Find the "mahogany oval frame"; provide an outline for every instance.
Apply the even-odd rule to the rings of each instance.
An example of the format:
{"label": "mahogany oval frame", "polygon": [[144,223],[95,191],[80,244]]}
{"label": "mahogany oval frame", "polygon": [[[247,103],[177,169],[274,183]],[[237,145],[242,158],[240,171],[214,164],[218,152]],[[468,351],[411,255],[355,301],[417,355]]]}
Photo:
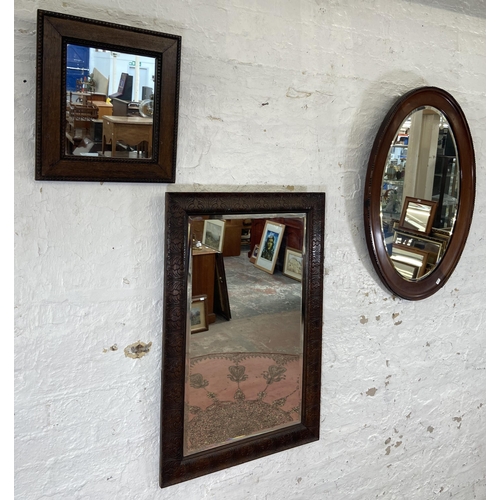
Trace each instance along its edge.
{"label": "mahogany oval frame", "polygon": [[[365,183],[364,200],[364,223],[366,239],[371,260],[379,277],[387,288],[396,295],[407,300],[419,300],[427,298],[438,291],[447,281],[453,272],[460,258],[467,239],[474,209],[476,176],[475,158],[472,137],[465,115],[456,100],[448,92],[436,87],[422,87],[413,90],[402,96],[391,108],[384,120],[376,136],[369,160]],[[431,106],[442,112],[452,129],[456,144],[460,179],[460,188],[456,222],[446,250],[436,268],[426,276],[416,281],[408,281],[399,274],[392,264],[386,250],[380,216],[380,203],[383,177],[388,152],[393,140],[403,121],[411,112],[422,106]]]}
{"label": "mahogany oval frame", "polygon": [[[166,193],[165,206],[165,242],[161,408],[160,459],[160,487],[165,487],[318,440],[320,423],[323,283],[325,193],[250,193],[246,192],[222,193],[177,193]],[[306,223],[304,274],[302,282],[304,334],[303,341],[303,380],[301,422],[282,429],[271,431],[189,455],[183,454],[185,397],[186,336],[188,271],[188,221],[190,216],[207,215],[218,216],[236,214],[280,214],[300,213],[305,215]]]}

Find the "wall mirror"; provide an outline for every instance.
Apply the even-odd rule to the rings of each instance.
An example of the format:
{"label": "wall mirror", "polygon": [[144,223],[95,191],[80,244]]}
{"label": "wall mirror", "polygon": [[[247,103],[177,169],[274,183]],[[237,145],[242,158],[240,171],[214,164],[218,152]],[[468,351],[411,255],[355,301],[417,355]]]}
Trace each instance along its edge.
{"label": "wall mirror", "polygon": [[[166,193],[165,275],[161,421],[160,486],[164,487],[319,439],[323,273],[324,193]],[[270,263],[257,266],[259,259]]]}
{"label": "wall mirror", "polygon": [[444,90],[432,87],[422,87],[406,94],[394,104],[380,127],[371,152],[365,186],[364,209],[365,232],[371,259],[379,276],[387,287],[398,296],[410,300],[423,299],[436,292],[447,281],[457,264],[465,244],[472,218],[475,193],[475,162],[472,138],[464,113],[454,98]]}
{"label": "wall mirror", "polygon": [[175,182],[175,176],[181,37],[177,36],[57,13],[39,10],[37,24],[37,105],[36,128],[36,180],[45,180],[159,182]]}

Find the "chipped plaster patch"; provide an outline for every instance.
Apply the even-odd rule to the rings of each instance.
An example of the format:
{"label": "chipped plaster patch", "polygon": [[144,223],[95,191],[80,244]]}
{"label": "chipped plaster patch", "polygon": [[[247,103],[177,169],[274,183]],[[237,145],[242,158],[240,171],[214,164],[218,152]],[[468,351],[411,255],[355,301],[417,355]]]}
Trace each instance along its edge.
{"label": "chipped plaster patch", "polygon": [[135,343],[128,346],[124,349],[125,356],[135,359],[136,358],[140,358],[149,353],[152,343],[153,342],[146,343],[139,341]]}
{"label": "chipped plaster patch", "polygon": [[457,429],[460,429],[461,427],[462,417],[453,417],[452,420],[458,423]]}
{"label": "chipped plaster patch", "polygon": [[[392,315],[392,319],[395,320],[399,315],[399,313],[393,313]],[[395,321],[394,324],[395,325],[397,326],[401,324],[402,323],[401,319],[400,321]]]}
{"label": "chipped plaster patch", "polygon": [[360,319],[360,323],[362,324],[366,324],[368,322],[368,318],[366,318],[363,314]]}
{"label": "chipped plaster patch", "polygon": [[366,395],[369,396],[374,396],[376,394],[377,390],[377,388],[373,388],[375,387],[371,388],[367,391],[366,390]]}
{"label": "chipped plaster patch", "polygon": [[112,346],[108,348],[104,348],[103,351],[105,353],[109,351],[107,350],[115,351],[119,348],[118,347],[116,343]]}
{"label": "chipped plaster patch", "polygon": [[311,96],[313,92],[303,91],[297,90],[290,87],[287,91],[286,93],[286,97],[291,98],[307,98]]}

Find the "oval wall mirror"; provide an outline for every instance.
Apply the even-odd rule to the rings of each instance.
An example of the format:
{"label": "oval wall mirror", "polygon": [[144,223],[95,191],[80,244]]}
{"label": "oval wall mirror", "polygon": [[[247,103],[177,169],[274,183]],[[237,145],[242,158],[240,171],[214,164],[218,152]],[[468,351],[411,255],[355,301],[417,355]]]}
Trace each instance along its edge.
{"label": "oval wall mirror", "polygon": [[166,193],[164,318],[162,380],[160,486],[168,486],[319,439],[323,273],[324,193]]}
{"label": "oval wall mirror", "polygon": [[433,87],[422,87],[406,94],[394,104],[380,127],[371,152],[365,185],[364,206],[365,232],[371,259],[381,280],[395,294],[407,300],[419,300],[430,296],[443,286],[455,268],[465,245],[472,218],[475,193],[475,162],[472,138],[464,113],[454,98],[444,90]]}

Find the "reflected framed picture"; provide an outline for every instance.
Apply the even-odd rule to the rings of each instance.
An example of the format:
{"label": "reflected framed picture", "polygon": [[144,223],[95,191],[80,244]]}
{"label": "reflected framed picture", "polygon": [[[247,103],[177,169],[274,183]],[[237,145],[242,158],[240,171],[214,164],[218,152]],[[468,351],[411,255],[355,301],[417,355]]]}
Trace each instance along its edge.
{"label": "reflected framed picture", "polygon": [[250,262],[254,264],[256,261],[259,249],[259,245],[255,245],[250,258]]}
{"label": "reflected framed picture", "polygon": [[416,232],[427,235],[430,233],[434,220],[437,208],[437,202],[418,198],[406,197],[399,224],[399,227]]}
{"label": "reflected framed picture", "polygon": [[203,244],[220,252],[224,251],[223,250],[225,222],[225,220],[213,219],[208,219],[204,221],[202,241]]}
{"label": "reflected framed picture", "polygon": [[190,316],[191,334],[207,331],[209,329],[208,324],[208,309],[207,296],[205,295],[193,296],[191,302]]}
{"label": "reflected framed picture", "polygon": [[298,281],[302,281],[303,260],[303,256],[301,252],[295,249],[287,247],[285,251],[285,257],[283,267],[283,274]]}
{"label": "reflected framed picture", "polygon": [[285,225],[267,220],[265,224],[260,243],[256,261],[254,265],[258,268],[263,270],[273,275],[285,229]]}
{"label": "reflected framed picture", "polygon": [[428,256],[428,252],[419,250],[415,248],[397,244],[393,244],[392,247],[391,262],[404,278],[412,280],[422,277],[426,271]]}

